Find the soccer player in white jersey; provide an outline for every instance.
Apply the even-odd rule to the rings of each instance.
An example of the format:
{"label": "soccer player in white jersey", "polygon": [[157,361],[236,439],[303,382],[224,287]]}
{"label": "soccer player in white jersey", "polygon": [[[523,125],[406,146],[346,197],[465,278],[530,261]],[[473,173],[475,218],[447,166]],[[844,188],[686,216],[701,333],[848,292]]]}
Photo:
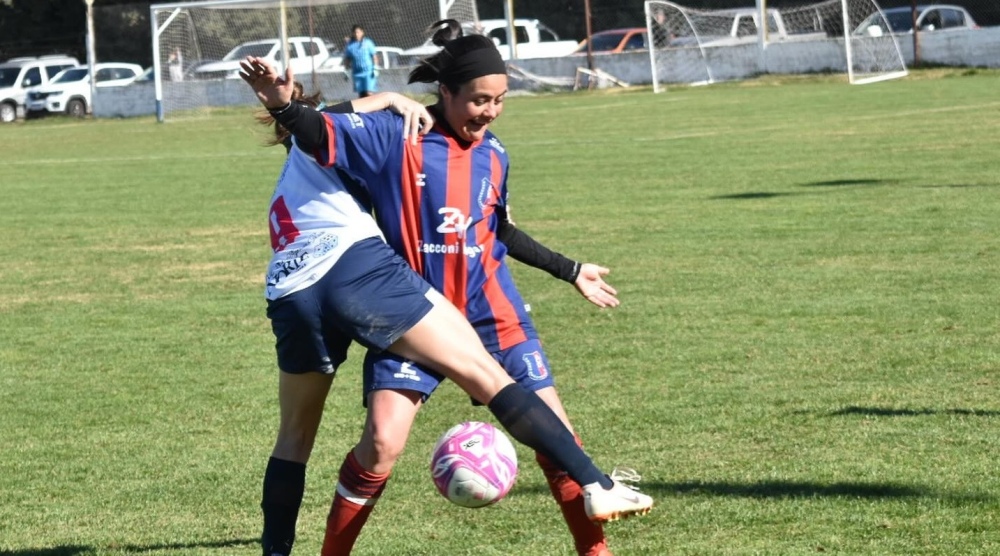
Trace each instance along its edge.
{"label": "soccer player in white jersey", "polygon": [[[538,396],[515,383],[485,349],[467,319],[413,271],[383,240],[365,204],[352,194],[351,177],[337,169],[322,169],[312,157],[292,148],[273,195],[268,217],[274,254],[268,266],[266,291],[267,311],[275,335],[279,374],[280,423],[277,439],[265,472],[261,507],[264,515],[263,556],[286,556],[291,553],[297,517],[304,490],[306,464],[310,456],[329,388],[352,340],[370,349],[387,351],[426,366],[451,379],[475,400],[485,405],[512,437],[550,459],[581,485],[597,485],[596,502],[609,511],[633,508],[636,496],[603,485],[611,482],[577,444],[574,435]],[[316,112],[293,99],[294,82],[290,68],[282,79],[272,67],[259,59],[246,60],[241,75],[276,120],[288,129],[295,129],[299,118]],[[399,95],[387,94],[338,105],[329,111],[371,110],[388,107],[405,115],[403,140],[416,125],[429,129],[430,116],[422,106]]]}

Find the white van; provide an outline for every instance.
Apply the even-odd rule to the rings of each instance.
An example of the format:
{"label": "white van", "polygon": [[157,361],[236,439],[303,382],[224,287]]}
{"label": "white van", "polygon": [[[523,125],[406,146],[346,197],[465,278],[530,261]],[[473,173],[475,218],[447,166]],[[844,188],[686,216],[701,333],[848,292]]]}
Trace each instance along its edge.
{"label": "white van", "polygon": [[28,88],[47,84],[57,73],[66,68],[78,66],[79,62],[76,58],[63,55],[49,55],[38,57],[27,57],[13,58],[0,64],[0,122],[7,123],[15,121],[18,115],[23,114]]}

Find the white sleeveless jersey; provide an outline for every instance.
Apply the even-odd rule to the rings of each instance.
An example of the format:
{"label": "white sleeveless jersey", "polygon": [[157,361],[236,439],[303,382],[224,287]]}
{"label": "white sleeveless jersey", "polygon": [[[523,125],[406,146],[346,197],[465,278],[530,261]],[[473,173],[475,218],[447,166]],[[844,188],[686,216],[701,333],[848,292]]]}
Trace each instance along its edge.
{"label": "white sleeveless jersey", "polygon": [[294,146],[288,156],[270,203],[269,222],[271,245],[274,253],[267,268],[265,295],[267,299],[274,300],[312,285],[328,272],[345,251],[360,240],[375,237],[384,239],[371,214],[346,188],[343,181],[333,168],[323,168],[309,155]]}

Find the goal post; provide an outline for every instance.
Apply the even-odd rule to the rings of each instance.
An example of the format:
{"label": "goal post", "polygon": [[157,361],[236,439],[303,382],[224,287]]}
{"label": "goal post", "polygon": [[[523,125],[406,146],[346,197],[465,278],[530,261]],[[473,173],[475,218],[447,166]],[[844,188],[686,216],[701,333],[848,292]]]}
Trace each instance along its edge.
{"label": "goal post", "polygon": [[153,75],[157,120],[162,122],[169,113],[213,106],[257,102],[237,76],[239,60],[248,55],[266,56],[281,69],[288,62],[308,91],[335,94],[348,98],[352,96],[348,77],[343,66],[342,53],[353,24],[361,25],[377,46],[382,68],[399,66],[401,71],[386,71],[378,77],[381,90],[401,90],[405,83],[399,52],[423,44],[429,26],[436,21],[450,18],[465,22],[479,21],[475,0],[409,0],[402,2],[387,0],[202,0],[150,5],[153,60]]}
{"label": "goal post", "polygon": [[829,0],[777,8],[769,7],[764,0],[758,0],[756,6],[738,9],[708,10],[696,9],[668,0],[646,0],[644,7],[651,47],[649,51],[654,92],[663,91],[667,83],[686,84],[705,84],[728,80],[737,80],[767,73],[846,73],[851,84],[861,84],[897,78],[908,75],[904,60],[894,35],[878,31],[888,27],[883,13],[875,0]]}

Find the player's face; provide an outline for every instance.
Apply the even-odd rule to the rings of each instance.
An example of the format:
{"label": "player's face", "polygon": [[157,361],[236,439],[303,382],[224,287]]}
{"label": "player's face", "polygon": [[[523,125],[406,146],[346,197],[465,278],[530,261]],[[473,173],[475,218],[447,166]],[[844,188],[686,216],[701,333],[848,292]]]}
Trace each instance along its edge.
{"label": "player's face", "polygon": [[457,93],[452,94],[444,85],[440,87],[445,118],[461,139],[472,142],[482,139],[491,123],[502,114],[504,97],[507,92],[507,77],[504,73],[479,77],[463,84]]}

